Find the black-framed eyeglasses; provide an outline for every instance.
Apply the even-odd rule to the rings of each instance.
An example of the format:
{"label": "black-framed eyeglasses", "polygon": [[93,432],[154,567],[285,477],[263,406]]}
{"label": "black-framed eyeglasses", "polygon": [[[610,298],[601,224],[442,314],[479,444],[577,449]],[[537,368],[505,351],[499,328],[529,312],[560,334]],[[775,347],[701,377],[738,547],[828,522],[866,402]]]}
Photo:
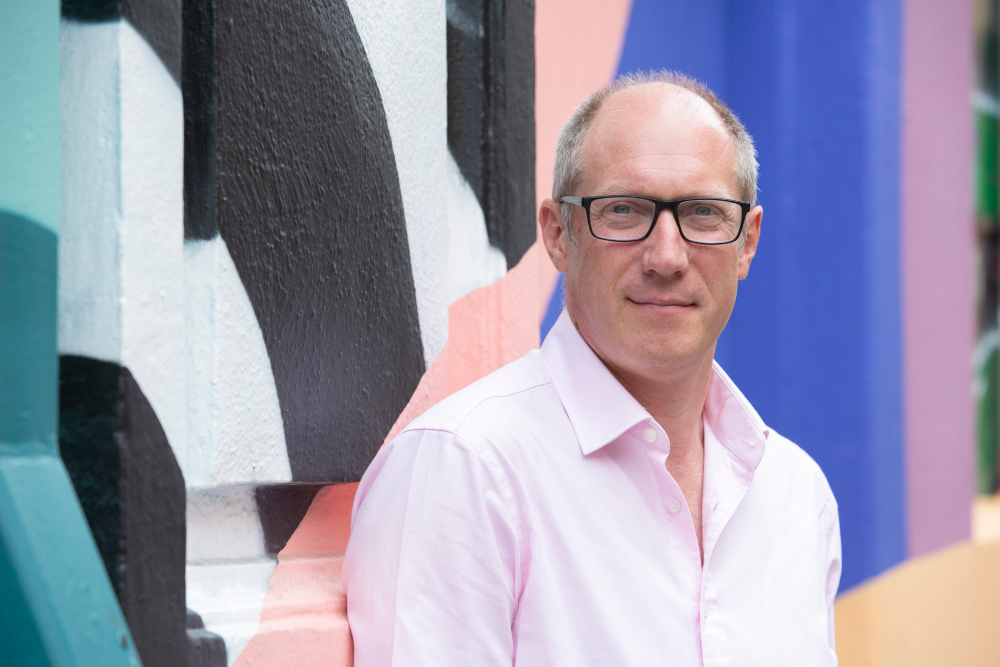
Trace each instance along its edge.
{"label": "black-framed eyeglasses", "polygon": [[689,242],[706,245],[720,245],[732,243],[739,238],[751,207],[750,202],[717,198],[696,198],[673,200],[664,200],[628,195],[606,195],[591,197],[564,196],[559,201],[582,206],[587,213],[588,226],[592,235],[599,239],[617,242],[628,242],[641,241],[649,236],[663,210],[671,210],[682,238]]}

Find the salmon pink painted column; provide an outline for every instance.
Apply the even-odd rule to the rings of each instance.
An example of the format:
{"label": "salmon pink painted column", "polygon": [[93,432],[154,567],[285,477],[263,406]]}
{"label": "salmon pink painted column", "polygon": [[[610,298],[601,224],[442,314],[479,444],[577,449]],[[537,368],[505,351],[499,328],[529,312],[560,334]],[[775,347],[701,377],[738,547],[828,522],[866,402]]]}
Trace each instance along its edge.
{"label": "salmon pink painted column", "polygon": [[972,3],[941,0],[906,0],[903,11],[902,237],[903,313],[908,552],[913,557],[969,537],[970,506],[974,490],[974,448],[971,358],[975,335],[974,222],[971,175],[973,140],[971,97],[973,89]]}
{"label": "salmon pink painted column", "polygon": [[[539,0],[536,5],[535,42],[536,72],[536,195],[538,203],[551,196],[556,143],[563,124],[573,110],[588,94],[610,81],[616,71],[631,9],[631,0]],[[539,242],[534,257],[538,267],[538,289],[541,296],[537,320],[543,319],[558,275]]]}

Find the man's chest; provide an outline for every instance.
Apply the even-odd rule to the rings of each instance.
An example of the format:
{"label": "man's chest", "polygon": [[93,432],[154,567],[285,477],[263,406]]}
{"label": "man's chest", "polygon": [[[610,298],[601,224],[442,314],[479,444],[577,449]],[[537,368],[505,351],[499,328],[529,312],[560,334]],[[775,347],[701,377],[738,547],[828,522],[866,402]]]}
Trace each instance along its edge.
{"label": "man's chest", "polygon": [[[706,503],[706,525],[713,526],[713,543],[703,567],[693,518],[681,489],[656,459],[610,448],[588,469],[575,470],[575,484],[554,483],[528,501],[526,515],[529,557],[514,623],[520,664],[664,664],[661,659],[670,655],[669,664],[826,664],[826,617],[819,527],[810,512],[781,501],[781,494],[757,493],[748,488],[742,493],[723,493],[717,504]],[[807,663],[784,659],[809,654]]]}

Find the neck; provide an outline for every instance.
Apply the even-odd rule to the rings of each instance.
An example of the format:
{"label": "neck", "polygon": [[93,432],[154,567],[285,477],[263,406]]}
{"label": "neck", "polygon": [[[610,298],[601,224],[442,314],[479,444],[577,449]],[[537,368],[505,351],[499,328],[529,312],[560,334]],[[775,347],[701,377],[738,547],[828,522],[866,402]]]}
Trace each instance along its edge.
{"label": "neck", "polygon": [[670,444],[669,453],[665,462],[666,469],[685,496],[699,548],[704,559],[702,536],[702,510],[704,471],[704,436],[702,415],[712,374],[715,344],[702,357],[678,366],[635,371],[616,364],[601,353],[577,327],[584,339],[618,381],[647,411],[666,433]]}
{"label": "neck", "polygon": [[704,475],[704,436],[702,415],[712,372],[713,347],[703,359],[682,371],[660,370],[653,376],[631,373],[604,360],[606,365],[619,381],[665,430],[670,442],[669,453],[665,462],[666,469],[684,495],[691,513],[691,519],[701,554],[704,559],[702,535],[702,510]]}
{"label": "neck", "polygon": [[616,366],[603,359],[605,364],[622,385],[650,414],[666,432],[670,440],[670,463],[683,465],[683,462],[691,458],[701,459],[703,440],[702,414],[712,374],[713,347],[705,358],[683,368],[674,370],[666,369],[653,375],[636,373]]}

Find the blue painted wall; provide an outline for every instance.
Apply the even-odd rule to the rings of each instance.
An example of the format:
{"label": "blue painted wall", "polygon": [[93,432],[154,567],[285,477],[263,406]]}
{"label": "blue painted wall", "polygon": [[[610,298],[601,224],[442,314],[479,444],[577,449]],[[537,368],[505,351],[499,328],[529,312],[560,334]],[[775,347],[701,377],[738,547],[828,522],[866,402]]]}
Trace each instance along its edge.
{"label": "blue painted wall", "polygon": [[839,502],[844,554],[842,591],[884,570],[905,558],[899,251],[899,154],[900,8],[898,0],[847,0],[835,3],[798,0],[725,1],[721,0],[634,0],[618,73],[656,68],[678,69],[706,81],[738,114],[756,140],[761,162],[760,201],[764,208],[761,245],[748,279],[742,283],[736,308],[717,350],[717,358],[772,427],[801,445],[823,467]]}

